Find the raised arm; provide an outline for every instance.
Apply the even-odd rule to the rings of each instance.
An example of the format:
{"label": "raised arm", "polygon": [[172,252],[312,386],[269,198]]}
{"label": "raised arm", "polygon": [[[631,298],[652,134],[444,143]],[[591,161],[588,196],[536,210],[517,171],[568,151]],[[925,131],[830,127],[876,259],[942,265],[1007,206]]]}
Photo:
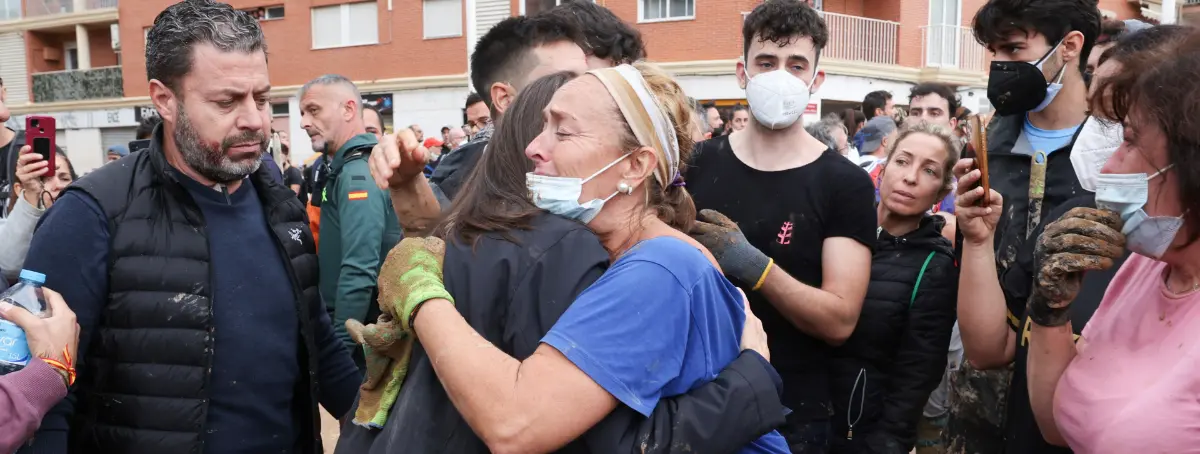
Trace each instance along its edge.
{"label": "raised arm", "polygon": [[985,207],[977,206],[983,195],[983,188],[975,186],[980,178],[980,170],[972,170],[973,159],[962,159],[955,167],[955,172],[958,177],[956,208],[958,227],[964,238],[958,294],[958,319],[966,358],[978,369],[992,369],[1005,366],[1013,360],[1016,347],[1016,332],[1008,325],[1008,306],[998,278],[994,248],[994,235],[1003,205],[1002,196],[994,190],[990,192],[989,205]]}
{"label": "raised arm", "polygon": [[373,148],[369,161],[370,171],[378,187],[389,192],[394,211],[403,229],[405,237],[424,236],[435,226],[441,215],[443,208],[448,208],[449,201],[437,196],[437,188],[423,177],[423,170],[429,154],[427,149],[417,140],[411,130],[404,128],[395,134],[387,135]]}
{"label": "raised arm", "polygon": [[[1041,264],[1027,311],[1033,323],[1027,370],[1031,406],[1038,426],[1047,442],[1062,446],[1066,445],[1053,418],[1053,402],[1059,379],[1077,353],[1069,312],[1070,305],[1076,298],[1085,272],[1112,268],[1114,261],[1124,256],[1125,237],[1120,232],[1123,223],[1116,212],[1080,207],[1071,210],[1063,217],[1047,226],[1039,240],[1035,255]],[[1080,348],[1086,348],[1086,338],[1080,340]]]}

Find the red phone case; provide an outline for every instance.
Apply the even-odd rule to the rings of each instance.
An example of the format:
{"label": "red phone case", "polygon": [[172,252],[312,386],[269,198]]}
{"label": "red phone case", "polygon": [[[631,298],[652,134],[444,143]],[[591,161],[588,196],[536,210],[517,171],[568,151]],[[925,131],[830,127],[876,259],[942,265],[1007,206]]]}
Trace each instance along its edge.
{"label": "red phone case", "polygon": [[41,154],[43,158],[48,164],[46,172],[44,176],[48,177],[53,176],[56,172],[56,155],[55,151],[56,128],[56,123],[55,118],[47,116],[30,115],[26,117],[26,144],[30,145],[33,152]]}

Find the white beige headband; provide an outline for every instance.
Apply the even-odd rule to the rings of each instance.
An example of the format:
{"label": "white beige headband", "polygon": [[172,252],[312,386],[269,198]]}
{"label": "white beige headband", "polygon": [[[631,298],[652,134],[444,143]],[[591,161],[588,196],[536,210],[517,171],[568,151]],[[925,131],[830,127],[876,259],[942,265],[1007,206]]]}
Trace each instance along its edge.
{"label": "white beige headband", "polygon": [[669,116],[660,108],[640,72],[628,63],[614,67],[592,70],[588,72],[598,78],[604,85],[617,104],[623,116],[640,144],[658,150],[662,158],[655,172],[655,177],[664,189],[679,177],[679,153],[676,132]]}

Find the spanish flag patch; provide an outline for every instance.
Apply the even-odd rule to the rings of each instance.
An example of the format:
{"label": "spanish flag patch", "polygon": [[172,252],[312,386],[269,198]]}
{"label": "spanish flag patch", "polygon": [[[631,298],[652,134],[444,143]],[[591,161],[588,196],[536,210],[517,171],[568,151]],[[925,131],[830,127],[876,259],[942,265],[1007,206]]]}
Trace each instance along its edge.
{"label": "spanish flag patch", "polygon": [[364,190],[360,191],[355,191],[349,192],[348,197],[349,200],[365,200],[368,196],[368,192]]}

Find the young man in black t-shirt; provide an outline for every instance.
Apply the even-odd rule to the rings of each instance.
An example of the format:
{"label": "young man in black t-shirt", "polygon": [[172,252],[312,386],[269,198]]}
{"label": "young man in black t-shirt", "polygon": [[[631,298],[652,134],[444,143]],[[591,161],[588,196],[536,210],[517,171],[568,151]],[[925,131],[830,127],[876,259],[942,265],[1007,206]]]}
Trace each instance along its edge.
{"label": "young man in black t-shirt", "polygon": [[[962,257],[958,303],[960,330],[967,362],[951,380],[953,392],[948,425],[948,453],[1060,454],[1071,450],[1047,443],[1033,418],[1026,378],[1029,322],[1025,309],[1034,280],[1033,247],[1042,228],[1072,207],[1088,203],[1071,162],[1072,145],[1087,114],[1087,89],[1082,74],[1100,28],[1100,16],[1095,0],[990,0],[977,12],[973,24],[975,36],[994,53],[987,95],[997,111],[987,130],[988,169],[991,188],[1003,197],[992,234],[983,233],[975,220],[965,227],[960,217],[958,246]],[[1072,309],[1072,326],[1078,335],[1099,302],[1111,273],[1089,273]],[[989,371],[1006,369],[1011,362],[1011,375]]]}
{"label": "young man in black t-shirt", "polygon": [[774,365],[784,381],[783,403],[793,411],[782,431],[794,453],[827,453],[830,437],[848,434],[831,434],[829,420],[831,413],[826,360],[829,347],[844,342],[854,329],[868,282],[871,252],[877,228],[872,185],[866,173],[805,131],[799,118],[811,94],[820,87],[824,76],[816,69],[820,52],[829,36],[821,16],[797,0],[774,0],[759,5],[748,15],[743,26],[744,60],[737,63],[738,80],[746,90],[752,119],[745,129],[698,144],[685,181],[702,215],[694,236],[713,252],[725,273],[747,292],[753,312],[761,318],[768,337]]}

